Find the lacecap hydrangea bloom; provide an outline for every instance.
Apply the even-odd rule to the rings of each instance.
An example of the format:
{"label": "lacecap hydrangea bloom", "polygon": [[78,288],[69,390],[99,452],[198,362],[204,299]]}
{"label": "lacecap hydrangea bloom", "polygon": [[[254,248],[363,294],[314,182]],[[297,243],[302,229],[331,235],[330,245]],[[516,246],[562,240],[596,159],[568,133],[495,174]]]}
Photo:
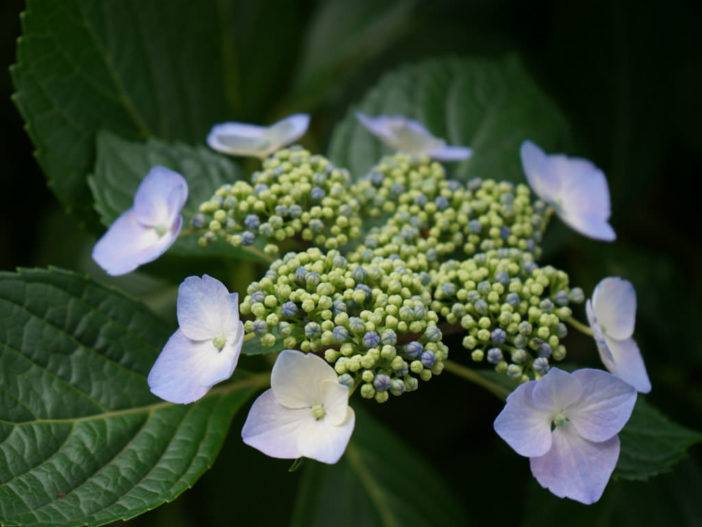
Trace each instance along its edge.
{"label": "lacecap hydrangea bloom", "polygon": [[248,156],[263,158],[267,157],[274,152],[292,143],[304,135],[309,125],[309,115],[303,114],[295,114],[273,124],[267,127],[237,122],[228,122],[216,125],[211,130],[207,138],[207,143],[212,149],[229,155]]}
{"label": "lacecap hydrangea bloom", "polygon": [[436,137],[417,121],[399,115],[370,117],[358,111],[356,115],[362,125],[388,146],[396,150],[419,156],[427,156],[436,160],[451,161],[468,159],[472,154],[472,149],[461,146],[448,146],[445,140]]}
{"label": "lacecap hydrangea bloom", "polygon": [[604,173],[588,160],[559,154],[546,155],[537,145],[529,141],[523,141],[521,148],[521,160],[526,177],[530,185],[539,197],[553,207],[556,213],[565,223],[578,232],[591,238],[606,241],[615,241],[616,234],[608,222],[611,213],[609,191]]}
{"label": "lacecap hydrangea bloom", "polygon": [[603,363],[608,370],[634,387],[638,391],[644,393],[650,392],[651,386],[642,356],[636,343],[632,337],[635,325],[636,303],[636,293],[632,283],[619,277],[606,277],[595,287],[592,298],[586,302],[586,313]]}
{"label": "lacecap hydrangea bloom", "polygon": [[139,185],[134,197],[133,206],[118,217],[96,244],[92,253],[93,260],[110,275],[122,275],[132,271],[141,265],[155,260],[167,250],[176,240],[182,226],[183,219],[180,212],[187,199],[188,193],[187,181],[179,174],[162,166],[154,166]]}
{"label": "lacecap hydrangea bloom", "polygon": [[186,278],[179,287],[177,305],[178,330],[170,337],[151,370],[148,377],[148,385],[154,394],[169,402],[186,404],[197,400],[206,394],[213,385],[229,378],[236,367],[243,342],[244,328],[238,314],[238,294],[229,292],[221,282],[207,275],[200,277],[193,276]]}
{"label": "lacecap hydrangea bloom", "polygon": [[245,443],[272,457],[290,459],[305,457],[329,464],[336,463],[344,453],[355,424],[355,413],[348,404],[349,388],[339,382],[334,369],[318,356],[293,350],[284,350],[279,355],[273,367],[271,377],[271,388],[262,394],[253,404],[242,431],[242,438]]}
{"label": "lacecap hydrangea bloom", "polygon": [[554,367],[540,381],[530,381],[520,385],[508,396],[506,405],[494,422],[495,431],[520,455],[529,457],[532,473],[540,485],[560,497],[566,497],[589,505],[599,500],[616,465],[620,450],[618,434],[630,417],[637,395],[633,387],[603,370],[583,369],[568,373]]}

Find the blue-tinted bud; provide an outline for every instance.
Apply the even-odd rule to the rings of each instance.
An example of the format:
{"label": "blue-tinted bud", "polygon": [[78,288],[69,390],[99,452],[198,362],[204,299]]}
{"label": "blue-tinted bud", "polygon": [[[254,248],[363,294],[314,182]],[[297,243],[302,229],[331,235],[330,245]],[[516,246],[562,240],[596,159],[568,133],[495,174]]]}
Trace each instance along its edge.
{"label": "blue-tinted bud", "polygon": [[241,241],[242,245],[247,246],[249,246],[253,244],[255,240],[255,236],[253,232],[248,231],[244,231],[241,235]]}
{"label": "blue-tinted bud", "polygon": [[192,226],[197,229],[203,228],[208,224],[207,219],[204,214],[200,213],[197,213],[192,219]]}
{"label": "blue-tinted bud", "polygon": [[433,262],[437,260],[438,258],[438,254],[435,248],[428,248],[425,254],[426,257],[429,262]]}
{"label": "blue-tinted bud", "polygon": [[268,185],[264,184],[259,184],[255,186],[254,191],[254,192],[256,196],[260,195],[261,193],[269,189]]}
{"label": "blue-tinted bud", "polygon": [[335,315],[341,313],[345,313],[347,312],[347,308],[346,303],[340,300],[334,300],[333,305],[333,311]]}
{"label": "blue-tinted bud", "polygon": [[556,336],[560,339],[566,337],[568,333],[568,330],[566,325],[562,323],[558,323],[556,330]]}
{"label": "blue-tinted bud", "polygon": [[375,171],[377,172],[372,172],[369,174],[369,178],[372,184],[376,186],[380,186],[384,180],[386,176],[381,172],[379,172]]}
{"label": "blue-tinted bud", "polygon": [[366,299],[371,298],[372,294],[372,289],[368,286],[365,284],[357,284],[355,288],[356,290],[360,290],[364,292],[366,296]]}
{"label": "blue-tinted bud", "polygon": [[509,283],[510,279],[508,274],[504,272],[497,272],[494,277],[495,281],[503,285],[503,286],[507,286]]}
{"label": "blue-tinted bud", "polygon": [[312,180],[315,185],[323,185],[325,184],[327,180],[327,176],[324,174],[319,172],[315,172],[312,177]]}
{"label": "blue-tinted bud", "polygon": [[468,225],[469,232],[473,234],[478,234],[480,233],[482,229],[482,225],[480,221],[476,220],[471,220]]}
{"label": "blue-tinted bud", "polygon": [[245,217],[244,221],[244,225],[248,228],[253,230],[257,229],[261,222],[258,216],[254,214],[250,214]]}
{"label": "blue-tinted bud", "polygon": [[585,300],[585,296],[583,291],[580,287],[576,287],[570,290],[570,299],[575,303],[581,303]]}
{"label": "blue-tinted bud", "polygon": [[377,332],[373,331],[369,331],[364,334],[363,339],[364,346],[369,349],[373,348],[378,346],[380,342],[380,338]]}
{"label": "blue-tinted bud", "polygon": [[487,353],[487,361],[492,364],[496,364],[500,362],[503,357],[501,348],[490,348]]}
{"label": "blue-tinted bud", "polygon": [[334,340],[337,344],[341,344],[347,341],[349,335],[348,331],[345,327],[341,326],[336,326],[333,330],[333,336]]}
{"label": "blue-tinted bud", "polygon": [[545,299],[541,301],[539,305],[540,309],[548,313],[552,312],[554,308],[554,304],[549,299]]}
{"label": "blue-tinted bud", "polygon": [[481,298],[479,293],[474,290],[470,290],[472,291],[468,291],[467,298],[469,302],[473,303],[477,302]]}
{"label": "blue-tinted bud", "polygon": [[506,240],[510,235],[510,231],[508,227],[506,226],[502,226],[500,229],[500,237],[504,240]]}
{"label": "blue-tinted bud", "polygon": [[511,353],[511,358],[513,362],[519,364],[523,363],[526,359],[527,354],[525,350],[523,349],[516,349]]}
{"label": "blue-tinted bud", "polygon": [[533,329],[531,324],[527,321],[523,321],[519,323],[518,328],[519,333],[524,336],[528,336],[532,333]]}
{"label": "blue-tinted bud", "polygon": [[550,345],[544,342],[545,343],[541,343],[539,347],[537,352],[539,357],[543,357],[547,358],[550,357],[552,350]]}
{"label": "blue-tinted bud", "polygon": [[314,218],[309,221],[309,228],[314,232],[321,232],[324,228],[324,224],[321,220],[317,218]]}
{"label": "blue-tinted bud", "polygon": [[306,276],[310,272],[305,268],[301,266],[296,269],[295,274],[295,281],[299,284],[304,284]]}
{"label": "blue-tinted bud", "polygon": [[468,181],[467,186],[468,190],[474,191],[480,188],[481,187],[483,182],[481,178],[476,177]]}
{"label": "blue-tinted bud", "polygon": [[279,216],[284,217],[288,215],[289,211],[288,207],[284,205],[276,205],[274,209],[275,214]]}
{"label": "blue-tinted bud", "polygon": [[258,319],[253,321],[252,326],[253,331],[256,335],[260,336],[265,334],[268,332],[268,328],[267,323],[263,320]]}
{"label": "blue-tinted bud", "polygon": [[417,304],[416,306],[415,304],[413,311],[415,320],[421,320],[425,318],[426,316],[426,310],[423,304]]}
{"label": "blue-tinted bud", "polygon": [[350,330],[355,333],[360,333],[365,331],[365,324],[360,318],[356,317],[350,317],[348,322]]}
{"label": "blue-tinted bud", "polygon": [[554,300],[557,305],[562,306],[567,306],[569,302],[569,296],[567,291],[565,290],[559,290],[554,296]]}
{"label": "blue-tinted bud", "polygon": [[447,189],[451,191],[452,192],[454,192],[460,189],[462,184],[458,180],[452,179],[446,182]]}
{"label": "blue-tinted bud", "polygon": [[310,192],[310,196],[312,200],[317,201],[321,201],[326,196],[325,190],[319,187],[313,187]]}
{"label": "blue-tinted bud", "polygon": [[477,313],[482,314],[486,314],[488,311],[488,304],[482,299],[478,299],[474,304],[474,308]]}
{"label": "blue-tinted bud", "polygon": [[308,322],[305,326],[304,330],[306,337],[311,338],[318,336],[321,332],[321,328],[319,324],[315,322]]}
{"label": "blue-tinted bud", "polygon": [[378,240],[372,236],[368,236],[365,241],[365,245],[370,248],[377,248],[378,246]]}
{"label": "blue-tinted bud", "polygon": [[517,347],[521,348],[526,346],[528,342],[527,338],[524,335],[518,334],[514,336],[513,341],[514,346]]}
{"label": "blue-tinted bud", "polygon": [[298,309],[295,303],[291,301],[286,301],[281,307],[281,315],[285,318],[291,318],[297,315]]}
{"label": "blue-tinted bud", "polygon": [[363,282],[366,278],[366,272],[364,268],[359,266],[352,270],[352,278],[353,278],[355,282]]}
{"label": "blue-tinted bud", "polygon": [[428,326],[425,331],[424,337],[431,342],[438,342],[441,340],[442,336],[441,332],[439,328],[435,326]]}
{"label": "blue-tinted bud", "polygon": [[449,204],[448,200],[443,196],[438,196],[435,200],[434,202],[438,210],[442,211],[448,208]]}
{"label": "blue-tinted bud", "polygon": [[431,281],[431,277],[429,273],[423,271],[418,274],[421,283],[426,286],[427,284],[428,286]]}
{"label": "blue-tinted bud", "polygon": [[416,341],[412,341],[406,345],[405,350],[406,354],[411,358],[415,358],[419,357],[423,350],[422,344]]}
{"label": "blue-tinted bud", "polygon": [[[524,271],[528,274],[534,273],[532,272],[538,268],[537,264],[532,260],[528,260],[524,262],[523,267]],[[533,250],[533,247],[530,249],[528,250]]]}
{"label": "blue-tinted bud", "polygon": [[495,328],[491,333],[490,337],[491,341],[495,344],[502,344],[505,342],[506,338],[506,334],[504,330],[500,328]]}
{"label": "blue-tinted bud", "polygon": [[397,336],[394,331],[390,330],[384,330],[381,336],[381,340],[382,344],[386,345],[390,345],[394,346],[397,342]]}
{"label": "blue-tinted bud", "polygon": [[420,357],[420,360],[422,364],[425,368],[431,368],[435,362],[436,358],[433,352],[427,350],[422,353]]}
{"label": "blue-tinted bud", "polygon": [[354,384],[354,380],[352,376],[348,373],[344,373],[338,377],[338,382],[343,385],[349,388],[350,389],[352,389]]}
{"label": "blue-tinted bud", "polygon": [[339,268],[345,267],[347,263],[347,259],[343,256],[339,254],[335,256],[334,257],[332,263],[334,267]]}
{"label": "blue-tinted bud", "polygon": [[[527,239],[526,247],[527,251],[532,252],[535,250],[535,243],[534,239],[529,239],[528,241]],[[534,266],[535,267],[536,267],[535,263]],[[525,264],[525,268],[526,270],[526,266]],[[530,272],[532,271],[527,271]]]}
{"label": "blue-tinted bud", "polygon": [[535,359],[532,366],[535,372],[543,375],[548,371],[549,367],[548,359],[544,357],[540,357]]}
{"label": "blue-tinted bud", "polygon": [[305,279],[305,284],[309,289],[314,289],[320,284],[321,278],[319,274],[313,271],[311,271],[306,274]]}
{"label": "blue-tinted bud", "polygon": [[482,281],[477,285],[477,289],[480,294],[484,296],[491,292],[491,286],[490,282],[486,281]]}
{"label": "blue-tinted bud", "polygon": [[520,301],[520,299],[518,294],[513,292],[511,292],[506,295],[505,300],[509,305],[513,306],[513,307],[518,305]]}
{"label": "blue-tinted bud", "polygon": [[273,226],[268,223],[269,222],[264,222],[259,226],[258,230],[259,234],[260,234],[265,237],[269,237],[273,235]]}
{"label": "blue-tinted bud", "polygon": [[405,384],[401,379],[396,379],[391,382],[389,390],[392,395],[396,396],[400,396],[405,390]]}
{"label": "blue-tinted bud", "polygon": [[257,291],[252,294],[250,299],[250,303],[252,304],[259,303],[263,303],[265,298],[265,294],[261,291]]}
{"label": "blue-tinted bud", "polygon": [[389,389],[391,385],[391,380],[389,376],[381,373],[376,375],[373,381],[373,385],[377,391],[385,391]]}
{"label": "blue-tinted bud", "polygon": [[289,215],[293,218],[297,218],[301,216],[303,212],[303,210],[300,205],[296,204],[294,204],[290,206],[288,211]]}
{"label": "blue-tinted bud", "polygon": [[453,296],[455,295],[457,291],[457,287],[454,283],[450,282],[449,282],[442,284],[442,291],[445,295],[449,296]]}
{"label": "blue-tinted bud", "polygon": [[418,194],[414,199],[414,203],[419,206],[422,207],[426,204],[428,200],[425,194]]}

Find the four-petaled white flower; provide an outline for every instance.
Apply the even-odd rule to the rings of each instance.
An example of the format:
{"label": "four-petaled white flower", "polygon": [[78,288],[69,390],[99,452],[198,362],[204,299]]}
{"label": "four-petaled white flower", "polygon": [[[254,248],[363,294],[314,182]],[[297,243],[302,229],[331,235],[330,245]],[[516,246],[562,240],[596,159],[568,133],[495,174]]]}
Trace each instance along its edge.
{"label": "four-petaled white flower", "polygon": [[95,245],[92,254],[93,259],[110,275],[122,275],[132,271],[141,265],[153,261],[165,252],[176,240],[183,222],[180,212],[187,199],[188,187],[184,178],[178,173],[161,166],[154,166],[139,185],[134,197],[133,206],[116,219],[107,231]]}
{"label": "four-petaled white flower", "polygon": [[531,471],[538,482],[557,496],[566,497],[587,504],[594,503],[600,498],[617,462],[620,450],[618,434],[630,417],[637,395],[633,387],[605,371],[592,369],[580,369],[571,374],[553,367],[541,380],[525,382],[508,396],[506,405],[494,422],[495,431],[519,454],[530,458]]}
{"label": "four-petaled white flower", "polygon": [[591,300],[586,302],[586,313],[603,363],[610,372],[619,377],[642,393],[650,393],[651,385],[639,348],[632,337],[635,323],[636,305],[636,293],[632,283],[619,277],[607,277],[596,286]]}
{"label": "four-petaled white flower", "polygon": [[468,159],[472,154],[472,150],[466,147],[458,146],[447,146],[445,141],[432,135],[428,130],[417,121],[399,115],[371,117],[359,112],[355,115],[362,124],[388,146],[397,150],[414,155],[425,155],[431,158],[444,161],[463,160]]}
{"label": "four-petaled white flower", "polygon": [[546,155],[537,145],[529,141],[524,141],[521,146],[521,160],[527,180],[536,194],[553,207],[560,218],[573,229],[582,234],[591,238],[607,241],[615,241],[616,235],[608,221],[611,214],[609,190],[604,173],[588,160],[557,154]]}
{"label": "four-petaled white flower", "polygon": [[230,122],[214,125],[207,137],[207,143],[213,149],[229,155],[248,156],[264,158],[281,148],[292,143],[305,134],[309,124],[309,114],[295,114],[267,127],[235,122]]}
{"label": "four-petaled white flower", "polygon": [[347,387],[339,383],[335,371],[325,360],[315,355],[292,350],[283,350],[278,357],[271,372],[271,388],[263,393],[252,405],[242,431],[242,438],[245,443],[272,457],[288,459],[306,457],[330,464],[336,463],[344,453],[355,424],[355,413],[348,403],[349,391]]}
{"label": "four-petaled white flower", "polygon": [[213,385],[229,378],[236,367],[243,343],[244,329],[238,313],[238,294],[229,292],[221,282],[205,274],[202,278],[193,276],[186,278],[179,287],[177,303],[177,314],[179,329],[170,337],[147,377],[151,392],[163,399],[175,403],[190,403],[204,396]]}

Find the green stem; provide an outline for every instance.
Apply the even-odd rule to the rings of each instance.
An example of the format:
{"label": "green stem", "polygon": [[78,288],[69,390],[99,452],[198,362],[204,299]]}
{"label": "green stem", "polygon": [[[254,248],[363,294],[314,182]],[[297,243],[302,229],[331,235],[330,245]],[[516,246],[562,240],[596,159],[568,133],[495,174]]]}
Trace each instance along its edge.
{"label": "green stem", "polygon": [[576,320],[571,317],[571,318],[566,319],[566,322],[576,329],[582,333],[591,337],[593,337],[593,333],[591,328],[580,322]]}
{"label": "green stem", "polygon": [[460,364],[446,359],[444,362],[445,369],[453,374],[463,378],[490,391],[494,395],[503,400],[509,395],[510,391],[502,386],[488,379],[481,376],[478,372]]}

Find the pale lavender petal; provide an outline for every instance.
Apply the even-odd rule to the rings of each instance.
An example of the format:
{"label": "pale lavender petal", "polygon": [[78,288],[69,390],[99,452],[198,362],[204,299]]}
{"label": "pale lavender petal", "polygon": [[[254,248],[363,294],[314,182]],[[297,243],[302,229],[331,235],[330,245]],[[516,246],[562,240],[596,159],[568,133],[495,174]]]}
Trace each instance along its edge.
{"label": "pale lavender petal", "polygon": [[137,220],[133,213],[133,209],[129,209],[116,220],[94,246],[92,256],[95,262],[109,274],[114,276],[129,273],[141,265],[155,260],[167,250],[176,240],[182,224],[182,217],[179,216],[176,222],[171,229],[160,237],[153,228],[146,227]]}
{"label": "pale lavender petal", "polygon": [[586,302],[586,314],[591,329],[593,333],[593,337],[597,346],[601,360],[608,370],[612,371],[611,368],[614,362],[614,358],[607,344],[604,334],[596,316],[590,298]]}
{"label": "pale lavender petal", "polygon": [[557,368],[551,368],[545,376],[537,382],[532,395],[532,400],[535,407],[545,411],[550,412],[554,415],[564,410],[580,399],[583,389],[579,380],[572,375],[564,371]]}
{"label": "pale lavender petal", "polygon": [[177,302],[177,316],[180,329],[189,338],[197,340],[210,340],[219,336],[227,338],[236,337],[239,326],[238,308],[233,310],[229,291],[220,281],[207,275],[202,277],[192,276],[185,279],[179,286]]}
{"label": "pale lavender petal", "polygon": [[328,464],[336,463],[342,456],[348,444],[355,425],[355,413],[349,406],[346,418],[341,425],[335,426],[330,424],[326,418],[306,422],[299,430],[298,441],[298,447],[303,456]]}
{"label": "pale lavender petal", "polygon": [[207,137],[207,142],[210,148],[220,152],[232,155],[264,157],[271,145],[271,141],[267,135],[268,129],[267,127],[258,126],[236,122],[229,122],[213,126]]}
{"label": "pale lavender petal", "polygon": [[293,350],[283,350],[277,358],[271,373],[271,387],[279,403],[289,408],[310,408],[319,404],[324,404],[325,400],[322,384],[326,381],[332,381],[337,382],[337,376],[333,368],[323,359],[313,354],[308,354]]}
{"label": "pale lavender petal", "polygon": [[213,379],[222,380],[229,377],[235,366],[238,355],[235,350],[228,350],[227,354],[223,355],[215,348],[211,342],[197,342],[189,339],[178,329],[167,342],[151,370],[147,379],[149,387],[154,394],[169,402],[185,404],[192,402],[204,396],[214,383]]}
{"label": "pale lavender petal", "polygon": [[347,417],[348,410],[349,388],[339,383],[337,379],[323,381],[320,385],[320,389],[323,400],[323,404],[325,412],[325,420],[333,425],[339,425],[343,423]]}
{"label": "pale lavender petal", "polygon": [[371,117],[361,112],[356,112],[356,116],[365,128],[385,142],[392,141],[393,135],[391,128],[392,125],[398,126],[399,122],[402,118],[397,116],[390,117],[386,116]]}
{"label": "pale lavender petal", "polygon": [[579,401],[566,410],[566,415],[576,430],[583,438],[595,442],[605,441],[618,433],[624,426],[630,417],[637,397],[636,390],[631,386],[619,378],[604,371],[595,369],[581,369],[572,373],[580,381],[583,388],[583,395]]}
{"label": "pale lavender petal", "polygon": [[523,168],[527,181],[538,197],[549,203],[554,204],[557,200],[557,196],[560,186],[560,181],[551,170],[548,158],[544,152],[535,144],[525,139],[520,148],[520,155]]}
{"label": "pale lavender petal", "polygon": [[309,114],[294,114],[272,125],[267,132],[267,137],[271,140],[272,149],[270,153],[294,142],[304,135],[308,128],[310,120]]}
{"label": "pale lavender petal", "polygon": [[542,487],[546,488],[559,497],[566,497],[585,504],[590,504],[599,500],[616,465],[621,445],[617,436],[603,442],[593,443],[579,436],[569,422],[554,429],[552,448],[543,456],[530,458],[530,464],[533,475]]}
{"label": "pale lavender petal", "polygon": [[605,336],[605,340],[613,358],[610,363],[604,362],[606,367],[615,375],[635,388],[639,392],[648,394],[651,390],[651,385],[644,362],[638,347],[634,339],[630,338],[622,341],[615,340]]}
{"label": "pale lavender petal", "polygon": [[187,199],[188,193],[187,181],[178,173],[162,166],[154,166],[141,182],[135,194],[133,210],[137,220],[147,226],[154,227],[158,226],[168,229],[172,227]]}
{"label": "pale lavender petal", "polygon": [[636,311],[636,292],[631,282],[618,277],[606,277],[595,287],[592,298],[592,306],[598,322],[607,336],[617,340],[624,340],[629,338],[633,335]]}
{"label": "pale lavender petal", "polygon": [[505,406],[494,422],[494,428],[497,434],[519,454],[525,456],[539,456],[547,452],[551,447],[551,412],[536,408],[533,404],[532,399],[533,391],[538,381],[529,381],[519,386],[509,395]]}
{"label": "pale lavender petal", "polygon": [[242,438],[245,443],[271,457],[287,459],[299,458],[303,455],[298,446],[298,437],[300,428],[306,424],[315,421],[309,408],[295,409],[283,407],[276,399],[270,388],[257,398],[250,410],[242,430]]}
{"label": "pale lavender petal", "polygon": [[570,227],[581,234],[593,239],[604,241],[614,241],[616,238],[616,233],[606,219],[604,219],[598,215],[590,213],[573,213],[568,210],[561,210],[559,215],[564,222]]}
{"label": "pale lavender petal", "polygon": [[456,161],[465,160],[471,157],[473,153],[472,149],[466,147],[456,146],[445,146],[429,153],[429,157],[442,161]]}
{"label": "pale lavender petal", "polygon": [[229,336],[226,341],[225,345],[212,360],[209,368],[205,370],[200,378],[200,382],[205,385],[213,385],[230,378],[236,368],[241,351],[243,342],[244,330],[243,323],[238,320],[234,336]]}
{"label": "pale lavender petal", "polygon": [[435,137],[419,122],[399,115],[371,117],[357,111],[357,117],[362,124],[388,146],[396,150],[405,152],[415,155],[431,155],[431,152],[438,150],[445,146],[445,141]]}

